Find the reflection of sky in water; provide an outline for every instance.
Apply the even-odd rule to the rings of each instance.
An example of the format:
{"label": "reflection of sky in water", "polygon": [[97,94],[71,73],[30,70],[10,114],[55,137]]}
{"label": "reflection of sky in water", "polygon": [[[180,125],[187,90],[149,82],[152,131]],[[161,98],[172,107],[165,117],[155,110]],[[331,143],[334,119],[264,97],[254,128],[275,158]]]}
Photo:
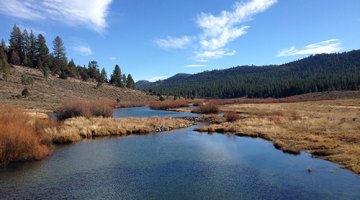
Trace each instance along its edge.
{"label": "reflection of sky in water", "polygon": [[[330,171],[339,166],[321,159],[314,159],[305,153],[295,156],[276,150],[270,142],[258,139],[231,136],[216,134],[211,135],[192,132],[193,127],[189,128],[154,135],[111,138],[102,138],[59,147],[55,151],[53,155],[42,161],[10,165],[7,169],[0,169],[0,199],[25,198],[45,198],[94,199],[98,198],[111,199],[127,198],[134,199],[282,199],[360,199],[360,177],[346,170]],[[315,170],[310,175],[306,171],[307,167],[311,167]]]}
{"label": "reflection of sky in water", "polygon": [[113,114],[113,117],[119,118],[134,117],[156,117],[154,116],[163,117],[168,117],[166,116],[173,117],[194,117],[198,116],[197,114],[184,112],[180,112],[161,110],[153,110],[148,107],[134,107],[132,108],[124,108],[116,109]]}

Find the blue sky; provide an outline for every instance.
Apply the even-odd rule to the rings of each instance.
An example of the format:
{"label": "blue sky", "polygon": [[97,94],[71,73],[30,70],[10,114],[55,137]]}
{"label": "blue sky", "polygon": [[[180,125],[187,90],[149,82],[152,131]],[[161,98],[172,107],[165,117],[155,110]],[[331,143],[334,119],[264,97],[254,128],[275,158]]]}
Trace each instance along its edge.
{"label": "blue sky", "polygon": [[74,0],[0,0],[0,37],[8,41],[10,32],[15,23],[23,29],[32,29],[36,34],[41,33],[45,35],[49,48],[52,48],[52,40],[58,35],[64,40],[68,58],[73,58],[76,64],[85,65],[91,60],[97,60],[101,68],[105,67],[108,74],[112,73],[115,64],[119,64],[123,72],[132,74],[135,80],[155,80],[172,76],[177,73],[195,73],[207,70],[227,68],[240,65],[250,65],[279,64],[299,59],[311,54],[341,52],[360,48],[360,0],[354,0],[206,0],[193,0],[189,1],[179,0]]}

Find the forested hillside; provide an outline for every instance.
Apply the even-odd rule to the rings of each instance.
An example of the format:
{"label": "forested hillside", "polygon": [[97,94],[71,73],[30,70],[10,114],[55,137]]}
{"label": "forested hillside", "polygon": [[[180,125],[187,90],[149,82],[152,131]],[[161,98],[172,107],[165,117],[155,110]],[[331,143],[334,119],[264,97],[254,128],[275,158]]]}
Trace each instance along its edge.
{"label": "forested hillside", "polygon": [[359,90],[360,86],[360,49],[348,52],[342,53],[313,55],[303,59],[280,65],[256,66],[240,66],[222,70],[207,71],[192,75],[176,75],[168,79],[154,83],[138,84],[139,89],[151,90],[159,94],[189,97],[212,97],[223,98],[246,97],[257,97],[261,98],[272,97],[283,97],[306,93],[339,90]]}

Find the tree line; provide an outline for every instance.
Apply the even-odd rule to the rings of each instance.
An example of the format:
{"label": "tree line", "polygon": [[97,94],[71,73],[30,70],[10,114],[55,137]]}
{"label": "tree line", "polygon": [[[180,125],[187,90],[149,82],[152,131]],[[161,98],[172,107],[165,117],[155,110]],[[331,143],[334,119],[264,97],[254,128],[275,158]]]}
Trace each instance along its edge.
{"label": "tree line", "polygon": [[71,77],[87,81],[92,79],[97,81],[98,84],[109,83],[115,86],[120,87],[135,88],[135,83],[131,75],[122,74],[120,67],[116,64],[109,80],[105,68],[100,69],[97,61],[90,61],[87,66],[76,65],[72,58],[69,62],[66,53],[66,49],[63,40],[58,36],[55,37],[52,43],[52,53],[48,48],[45,37],[41,34],[35,35],[31,29],[30,34],[25,28],[23,31],[15,24],[10,34],[9,45],[7,46],[4,39],[1,40],[0,53],[0,71],[6,80],[10,65],[21,65],[40,70],[47,78],[50,74],[58,77],[64,79]]}
{"label": "tree line", "polygon": [[273,97],[278,98],[307,93],[331,91],[336,90],[360,90],[360,49],[348,52],[340,53],[312,55],[306,58],[292,62],[280,65],[254,66],[240,66],[222,70],[207,71],[192,75],[176,75],[166,80],[156,82],[151,84],[147,83],[142,88],[139,84],[139,89],[150,90],[157,94],[177,96],[181,96],[189,98],[197,97],[230,98],[244,97],[255,98],[262,98]]}

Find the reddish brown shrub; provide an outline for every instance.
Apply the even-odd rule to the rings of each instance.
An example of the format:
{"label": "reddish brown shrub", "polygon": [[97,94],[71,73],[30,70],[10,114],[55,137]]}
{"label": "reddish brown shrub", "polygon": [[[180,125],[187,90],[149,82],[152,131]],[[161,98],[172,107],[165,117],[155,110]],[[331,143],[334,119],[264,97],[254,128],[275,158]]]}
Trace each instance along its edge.
{"label": "reddish brown shrub", "polygon": [[240,119],[240,117],[237,113],[232,111],[229,111],[224,113],[224,118],[225,118],[227,122],[232,122],[236,121]]}
{"label": "reddish brown shrub", "polygon": [[168,100],[170,101],[161,101],[151,102],[149,105],[149,106],[151,109],[160,110],[165,110],[173,108],[185,107],[189,105],[189,103],[188,101],[178,100],[172,101]]}
{"label": "reddish brown shrub", "polygon": [[31,118],[22,110],[15,107],[11,105],[0,105],[0,165],[5,165],[10,162],[15,161],[33,160],[37,160],[42,158],[46,156],[50,153],[50,149],[48,145],[43,143],[41,136],[37,132],[35,124]]}
{"label": "reddish brown shrub", "polygon": [[73,99],[75,100],[70,100],[63,103],[61,107],[57,111],[59,120],[63,120],[68,118],[82,116],[87,117],[96,116],[111,117],[112,115],[113,110],[115,107],[115,102],[112,101],[107,99],[91,100],[77,99]]}
{"label": "reddish brown shrub", "polygon": [[217,103],[215,102],[209,102],[207,103],[202,105],[198,108],[193,109],[192,111],[193,113],[206,114],[215,114],[219,112],[219,107]]}

